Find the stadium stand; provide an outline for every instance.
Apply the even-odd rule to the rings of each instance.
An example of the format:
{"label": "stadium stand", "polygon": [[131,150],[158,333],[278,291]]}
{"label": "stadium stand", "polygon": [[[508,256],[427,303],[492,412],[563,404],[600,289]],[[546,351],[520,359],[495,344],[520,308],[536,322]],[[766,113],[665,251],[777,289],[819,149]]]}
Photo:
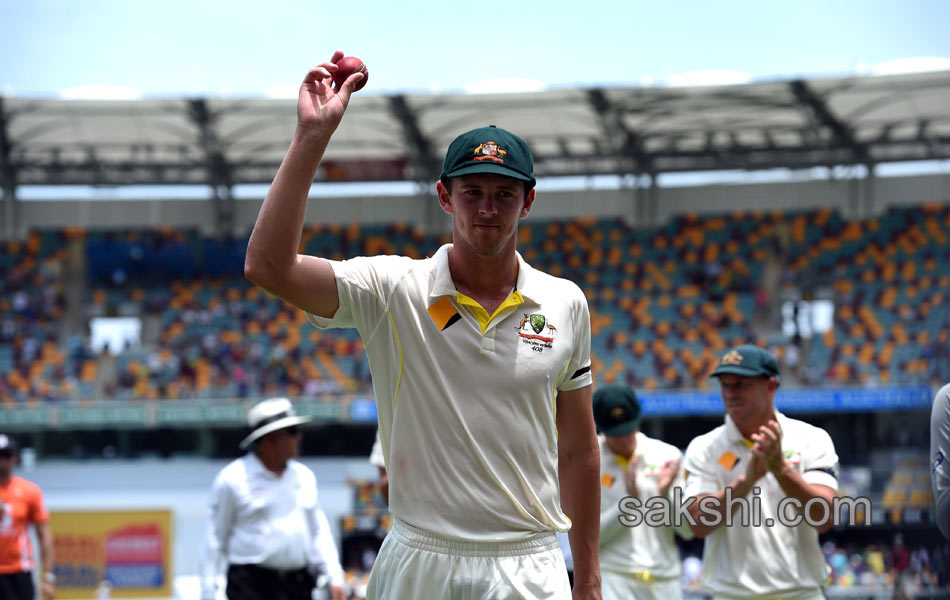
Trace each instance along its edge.
{"label": "stadium stand", "polygon": [[[635,229],[619,220],[582,219],[525,223],[518,241],[526,259],[544,270],[578,281],[587,293],[592,313],[592,348],[598,383],[622,382],[641,388],[703,388],[721,348],[751,340],[768,345],[757,323],[769,270],[781,270],[781,291],[766,302],[830,289],[835,308],[833,329],[801,341],[802,367],[794,371],[803,383],[883,384],[938,383],[950,360],[950,304],[943,299],[950,286],[950,207],[932,205],[895,209],[867,220],[846,220],[834,210],[679,216],[660,228]],[[6,296],[0,305],[4,336],[0,345],[0,393],[7,403],[91,397],[94,389],[117,399],[249,397],[283,390],[292,396],[366,389],[369,382],[359,339],[352,331],[317,332],[301,313],[252,286],[243,277],[244,239],[221,240],[192,231],[169,230],[98,232],[34,232],[26,245],[8,241],[4,259]],[[119,354],[115,381],[96,380],[97,364],[79,330],[64,338],[66,238],[83,238],[89,285],[85,295],[85,316],[132,315],[153,322],[139,346]],[[337,258],[392,252],[417,257],[429,255],[446,239],[404,224],[365,226],[308,226],[301,243],[302,252]],[[789,344],[779,339],[774,352],[784,355]]]}

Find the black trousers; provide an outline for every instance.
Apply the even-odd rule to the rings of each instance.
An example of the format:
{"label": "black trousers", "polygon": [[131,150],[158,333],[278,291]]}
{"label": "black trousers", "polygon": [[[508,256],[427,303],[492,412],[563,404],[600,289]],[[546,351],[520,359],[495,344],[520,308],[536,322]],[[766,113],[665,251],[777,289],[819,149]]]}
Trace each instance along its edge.
{"label": "black trousers", "polygon": [[0,574],[0,599],[7,600],[35,600],[35,589],[31,572],[18,572],[20,573]]}
{"label": "black trousers", "polygon": [[226,596],[230,600],[311,600],[314,587],[316,583],[312,575],[305,569],[290,571],[280,571],[254,565],[230,565],[227,574]]}

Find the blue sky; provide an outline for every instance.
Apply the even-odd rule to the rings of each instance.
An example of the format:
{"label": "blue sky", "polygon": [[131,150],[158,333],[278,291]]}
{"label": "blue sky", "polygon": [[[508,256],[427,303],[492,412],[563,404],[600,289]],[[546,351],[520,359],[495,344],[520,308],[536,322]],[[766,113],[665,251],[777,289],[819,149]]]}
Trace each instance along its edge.
{"label": "blue sky", "polygon": [[386,2],[278,0],[251,2],[239,0],[0,0],[0,94],[24,96],[177,96],[184,95],[287,96],[293,93],[307,69],[339,49],[364,59],[371,73],[365,93],[523,89],[594,85],[652,85],[698,80],[695,71],[729,71],[716,75],[733,81],[878,72],[920,64],[920,58],[943,59],[928,64],[950,68],[950,0],[802,0],[792,3],[767,1],[576,1]]}

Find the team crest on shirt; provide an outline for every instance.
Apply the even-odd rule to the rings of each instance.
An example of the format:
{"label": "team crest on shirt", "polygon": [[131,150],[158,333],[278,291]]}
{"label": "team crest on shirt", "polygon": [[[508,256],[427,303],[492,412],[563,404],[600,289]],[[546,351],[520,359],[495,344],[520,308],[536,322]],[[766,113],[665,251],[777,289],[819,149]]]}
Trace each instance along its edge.
{"label": "team crest on shirt", "polygon": [[494,162],[503,163],[507,151],[502,149],[493,141],[488,141],[478,145],[474,151],[474,160],[478,161],[489,160]]}
{"label": "team crest on shirt", "polygon": [[801,471],[801,467],[802,457],[801,453],[790,449],[784,451],[784,457],[797,471]]}
{"label": "team crest on shirt", "polygon": [[932,457],[932,466],[931,471],[932,477],[936,478],[937,469],[943,464],[944,460],[944,456],[942,452],[938,450],[936,454]]}
{"label": "team crest on shirt", "polygon": [[[516,328],[522,341],[527,344],[532,346],[532,350],[541,352],[546,348],[551,348],[557,328],[553,323],[549,322],[545,315],[538,313],[533,314],[523,313],[523,317]],[[525,332],[526,327],[530,327],[529,331]]]}

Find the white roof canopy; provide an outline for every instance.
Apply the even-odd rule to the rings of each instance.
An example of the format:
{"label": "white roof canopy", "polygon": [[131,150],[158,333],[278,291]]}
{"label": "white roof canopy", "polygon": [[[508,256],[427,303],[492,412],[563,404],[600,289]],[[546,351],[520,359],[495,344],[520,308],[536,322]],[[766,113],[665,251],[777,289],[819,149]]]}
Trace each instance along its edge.
{"label": "white roof canopy", "polygon": [[[538,177],[610,174],[636,174],[733,169],[801,168],[950,158],[950,71],[923,74],[800,80],[713,87],[617,87],[484,95],[354,95],[346,115],[327,152],[317,179],[342,181],[395,180],[433,181],[438,175],[442,156],[452,138],[465,130],[494,123],[525,137],[535,154]],[[288,146],[296,122],[294,100],[201,98],[122,101],[89,101],[0,97],[0,173],[5,191],[20,185],[135,185],[206,184],[214,186],[270,182]]]}

